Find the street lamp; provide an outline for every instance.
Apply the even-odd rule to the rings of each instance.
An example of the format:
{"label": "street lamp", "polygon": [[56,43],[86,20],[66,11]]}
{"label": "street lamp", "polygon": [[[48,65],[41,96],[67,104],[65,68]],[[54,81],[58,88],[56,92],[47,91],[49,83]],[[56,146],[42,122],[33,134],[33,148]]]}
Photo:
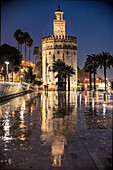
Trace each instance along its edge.
{"label": "street lamp", "polygon": [[21,83],[22,85],[22,80],[23,74],[22,76],[23,69],[21,67]]}
{"label": "street lamp", "polygon": [[5,61],[6,67],[7,79],[8,81],[8,68],[9,62],[7,61]]}

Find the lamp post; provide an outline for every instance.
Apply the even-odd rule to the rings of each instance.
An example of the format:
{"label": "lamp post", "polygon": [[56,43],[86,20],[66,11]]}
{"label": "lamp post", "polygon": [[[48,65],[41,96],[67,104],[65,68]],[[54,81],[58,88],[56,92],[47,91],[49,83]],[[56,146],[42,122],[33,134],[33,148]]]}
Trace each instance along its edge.
{"label": "lamp post", "polygon": [[21,83],[22,85],[22,80],[23,74],[22,76],[23,69],[21,67]]}
{"label": "lamp post", "polygon": [[8,81],[8,68],[9,62],[7,61],[5,61],[6,67],[7,79]]}

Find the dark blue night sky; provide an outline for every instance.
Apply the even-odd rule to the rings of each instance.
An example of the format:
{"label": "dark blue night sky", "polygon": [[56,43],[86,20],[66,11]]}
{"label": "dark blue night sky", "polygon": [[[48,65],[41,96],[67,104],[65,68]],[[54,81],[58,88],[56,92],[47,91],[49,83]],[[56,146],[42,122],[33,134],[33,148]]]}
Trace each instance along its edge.
{"label": "dark blue night sky", "polygon": [[[53,34],[53,19],[55,19],[55,15],[54,13],[58,7],[58,3],[60,3],[60,7],[64,13],[64,18],[66,21],[66,34],[72,36],[76,36],[78,40],[78,67],[82,68],[87,57],[87,54],[99,53],[103,51],[107,51],[113,54],[113,7],[107,3],[103,1],[70,1],[66,0],[62,1],[54,0],[50,0],[46,1],[42,0],[2,0],[1,17],[1,44],[6,43],[12,45],[16,47],[17,45],[16,41],[13,37],[14,32],[18,29],[20,29],[24,32],[28,32],[34,41],[34,46],[39,46],[41,52],[41,42],[43,35],[43,28],[47,37]],[[109,70],[108,68],[107,75],[108,78],[113,79],[113,69]],[[103,77],[103,69],[101,72],[99,69],[98,76]],[[33,50],[33,46],[31,50],[32,57],[31,57],[34,62]],[[23,55],[24,53],[24,44],[23,46]]]}

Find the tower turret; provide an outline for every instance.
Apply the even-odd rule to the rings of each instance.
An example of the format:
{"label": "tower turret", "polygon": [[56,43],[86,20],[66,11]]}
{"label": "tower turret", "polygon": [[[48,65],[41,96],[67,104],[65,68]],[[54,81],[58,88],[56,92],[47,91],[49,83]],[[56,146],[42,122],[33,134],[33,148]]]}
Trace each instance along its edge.
{"label": "tower turret", "polygon": [[62,10],[61,10],[59,5],[58,4],[58,8],[56,12],[55,11],[56,19],[53,20],[53,32],[54,36],[59,35],[64,35],[65,37],[65,20],[63,18],[63,14]]}

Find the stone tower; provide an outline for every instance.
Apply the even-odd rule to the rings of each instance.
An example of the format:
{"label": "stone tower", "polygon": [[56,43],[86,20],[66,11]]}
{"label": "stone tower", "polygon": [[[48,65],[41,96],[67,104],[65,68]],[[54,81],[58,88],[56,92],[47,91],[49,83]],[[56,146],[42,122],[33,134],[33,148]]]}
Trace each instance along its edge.
{"label": "stone tower", "polygon": [[[76,89],[77,85],[77,38],[72,36],[66,36],[65,25],[65,21],[63,18],[63,13],[59,6],[58,5],[58,9],[55,13],[56,17],[57,18],[53,20],[53,34],[52,36],[44,37],[42,39],[42,75],[43,87],[48,84],[48,90],[56,90],[58,89],[57,85],[58,79],[54,76],[58,73],[54,73],[52,70],[54,61],[56,61],[59,59],[63,60],[67,65],[72,66],[75,70],[76,74],[71,77],[70,78],[70,90]],[[68,89],[68,82],[66,85],[66,89]]]}

